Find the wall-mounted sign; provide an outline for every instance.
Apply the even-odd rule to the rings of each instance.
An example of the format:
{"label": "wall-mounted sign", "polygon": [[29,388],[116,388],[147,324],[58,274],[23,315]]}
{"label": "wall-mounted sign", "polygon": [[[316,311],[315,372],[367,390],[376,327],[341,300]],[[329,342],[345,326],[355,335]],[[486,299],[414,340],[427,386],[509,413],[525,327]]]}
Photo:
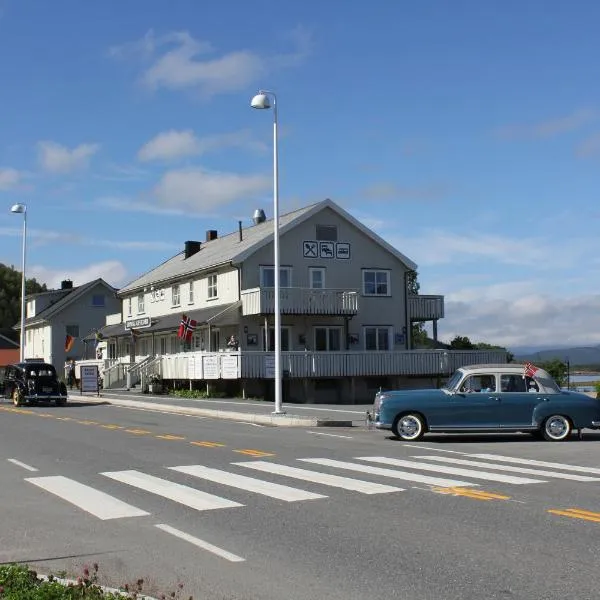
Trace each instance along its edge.
{"label": "wall-mounted sign", "polygon": [[155,302],[163,301],[165,298],[165,292],[164,288],[159,290],[151,290],[150,293],[150,302],[154,303]]}
{"label": "wall-mounted sign", "polygon": [[141,318],[133,319],[125,321],[125,329],[138,329],[152,326],[151,325],[151,317],[143,317]]}
{"label": "wall-mounted sign", "polygon": [[303,243],[303,258],[313,258],[332,259],[347,260],[351,258],[351,244],[347,242],[319,241],[310,240],[305,240]]}

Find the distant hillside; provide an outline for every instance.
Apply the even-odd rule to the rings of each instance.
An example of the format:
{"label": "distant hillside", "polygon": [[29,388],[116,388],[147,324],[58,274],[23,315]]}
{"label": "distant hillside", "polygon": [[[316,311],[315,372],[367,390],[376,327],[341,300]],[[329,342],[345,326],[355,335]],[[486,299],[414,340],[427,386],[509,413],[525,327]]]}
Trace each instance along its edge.
{"label": "distant hillside", "polygon": [[600,346],[595,346],[591,347],[581,347],[563,348],[540,350],[533,353],[523,354],[515,354],[515,361],[520,362],[527,361],[536,362],[543,362],[556,359],[564,361],[568,359],[570,364],[580,366],[596,366],[600,365]]}

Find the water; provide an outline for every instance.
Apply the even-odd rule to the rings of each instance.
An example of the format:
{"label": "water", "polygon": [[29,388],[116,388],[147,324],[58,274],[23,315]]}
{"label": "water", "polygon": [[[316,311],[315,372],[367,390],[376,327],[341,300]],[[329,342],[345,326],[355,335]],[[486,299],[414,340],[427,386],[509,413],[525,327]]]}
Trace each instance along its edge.
{"label": "water", "polygon": [[571,375],[569,379],[570,383],[570,388],[575,391],[582,392],[591,392],[595,391],[595,387],[590,382],[600,381],[600,374],[588,374],[586,375]]}

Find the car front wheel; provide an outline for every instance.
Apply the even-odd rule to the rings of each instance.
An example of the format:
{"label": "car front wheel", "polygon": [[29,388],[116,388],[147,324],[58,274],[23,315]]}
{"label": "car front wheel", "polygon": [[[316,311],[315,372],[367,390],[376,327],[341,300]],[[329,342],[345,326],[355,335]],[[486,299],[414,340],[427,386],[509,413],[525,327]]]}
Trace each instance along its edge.
{"label": "car front wheel", "polygon": [[553,415],[544,420],[542,427],[542,434],[545,440],[550,441],[564,441],[570,434],[572,430],[572,426],[570,420],[566,417],[562,415]]}
{"label": "car front wheel", "polygon": [[394,434],[399,438],[406,441],[415,441],[422,438],[426,429],[424,418],[420,415],[416,413],[409,413],[398,416],[393,423],[392,430]]}
{"label": "car front wheel", "polygon": [[22,392],[18,389],[14,389],[12,396],[12,398],[14,406],[21,406],[23,403],[23,397]]}

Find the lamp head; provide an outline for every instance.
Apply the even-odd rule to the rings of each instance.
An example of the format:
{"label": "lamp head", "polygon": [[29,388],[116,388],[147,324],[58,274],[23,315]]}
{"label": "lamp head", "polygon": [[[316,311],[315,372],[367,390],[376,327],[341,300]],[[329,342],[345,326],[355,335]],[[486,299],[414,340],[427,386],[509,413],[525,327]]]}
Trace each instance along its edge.
{"label": "lamp head", "polygon": [[251,103],[251,107],[257,109],[267,109],[271,108],[271,104],[269,98],[265,93],[260,92],[252,98]]}
{"label": "lamp head", "polygon": [[11,213],[21,214],[26,213],[26,205],[24,204],[15,204],[10,208]]}

